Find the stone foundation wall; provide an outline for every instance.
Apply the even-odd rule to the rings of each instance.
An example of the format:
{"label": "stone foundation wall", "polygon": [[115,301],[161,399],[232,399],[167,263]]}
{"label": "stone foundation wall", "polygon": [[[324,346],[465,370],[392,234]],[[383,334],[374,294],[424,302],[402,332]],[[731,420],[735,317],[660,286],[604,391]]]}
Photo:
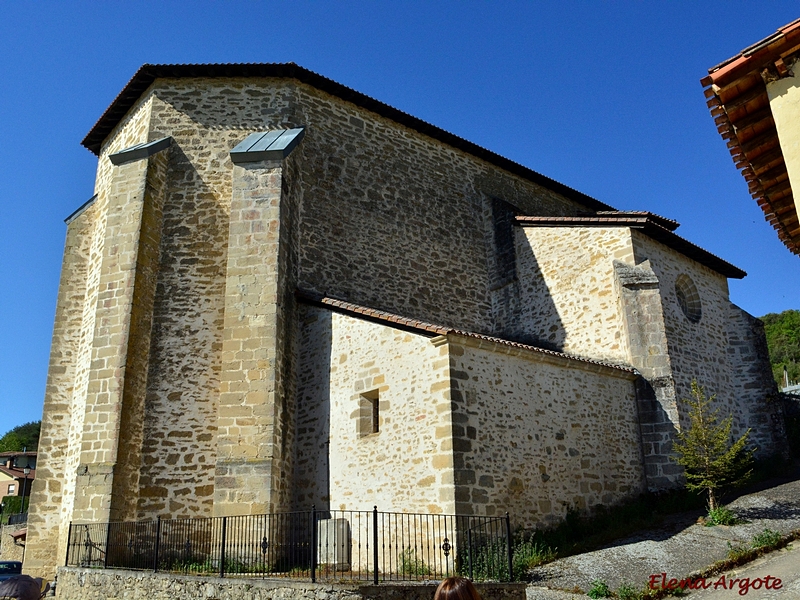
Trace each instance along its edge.
{"label": "stone foundation wall", "polygon": [[[328,600],[432,600],[438,582],[411,584],[387,583],[376,586],[363,584],[334,584],[251,579],[245,580],[182,576],[123,571],[70,568],[60,568],[58,572],[57,592],[56,597],[62,600],[185,600],[287,600],[291,599]],[[526,596],[526,585],[519,583],[477,583],[476,587],[484,600],[524,600]]]}

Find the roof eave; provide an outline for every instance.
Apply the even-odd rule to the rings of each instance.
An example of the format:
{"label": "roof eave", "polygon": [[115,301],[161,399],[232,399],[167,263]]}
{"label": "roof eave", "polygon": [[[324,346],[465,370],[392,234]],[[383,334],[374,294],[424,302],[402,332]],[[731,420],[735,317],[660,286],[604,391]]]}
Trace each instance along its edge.
{"label": "roof eave", "polygon": [[140,67],[82,141],[82,145],[98,156],[104,141],[145,91],[158,78],[200,77],[204,78],[233,77],[270,77],[294,79],[368,110],[478,158],[555,192],[577,203],[593,210],[614,210],[611,206],[478,145],[346,86],[293,63],[238,63],[240,64],[160,65],[146,64]]}

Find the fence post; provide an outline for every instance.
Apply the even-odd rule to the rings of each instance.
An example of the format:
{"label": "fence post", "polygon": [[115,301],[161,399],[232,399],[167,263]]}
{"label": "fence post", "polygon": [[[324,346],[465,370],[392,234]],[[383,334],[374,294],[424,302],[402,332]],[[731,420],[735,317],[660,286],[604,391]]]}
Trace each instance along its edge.
{"label": "fence post", "polygon": [[513,565],[513,558],[512,539],[510,521],[509,513],[505,512],[505,517],[507,540],[507,547],[509,575],[509,582],[514,582]]}
{"label": "fence post", "polygon": [[72,534],[72,529],[73,525],[71,520],[70,522],[68,532],[67,544],[66,553],[66,557],[65,566],[69,566],[70,544],[71,544]]}
{"label": "fence post", "polygon": [[378,560],[379,556],[378,551],[378,510],[376,505],[374,505],[373,514],[373,549],[374,571],[373,581],[374,585],[378,585]]}
{"label": "fence post", "polygon": [[473,572],[472,547],[472,527],[467,529],[468,539],[468,550],[469,572],[469,579],[472,580],[474,579]]}
{"label": "fence post", "polygon": [[312,528],[311,537],[312,541],[311,554],[311,578],[312,584],[316,582],[317,552],[318,548],[317,529],[316,507],[312,504],[312,515],[311,522]]}
{"label": "fence post", "polygon": [[159,553],[161,530],[161,518],[159,515],[157,518],[157,524],[155,544],[154,555],[153,571],[156,572],[158,571],[158,565]]}
{"label": "fence post", "polygon": [[221,545],[220,560],[220,578],[224,578],[225,574],[226,547],[227,517],[223,517],[222,520]]}
{"label": "fence post", "polygon": [[104,569],[108,569],[108,564],[109,548],[110,544],[112,523],[107,523],[106,526],[105,547],[104,560],[103,565]]}

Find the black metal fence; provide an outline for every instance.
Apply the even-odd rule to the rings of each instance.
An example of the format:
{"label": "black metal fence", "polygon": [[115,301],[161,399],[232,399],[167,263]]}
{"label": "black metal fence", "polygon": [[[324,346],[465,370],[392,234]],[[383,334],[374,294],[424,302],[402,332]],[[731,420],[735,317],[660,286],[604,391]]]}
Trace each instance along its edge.
{"label": "black metal fence", "polygon": [[511,581],[513,572],[510,523],[508,515],[497,517],[379,512],[376,507],[373,511],[310,511],[241,516],[69,525],[66,566],[132,569],[228,577],[301,578],[310,580],[397,581],[437,580],[457,573],[475,580]]}
{"label": "black metal fence", "polygon": [[8,523],[9,525],[26,523],[28,518],[28,512],[13,514],[8,516]]}

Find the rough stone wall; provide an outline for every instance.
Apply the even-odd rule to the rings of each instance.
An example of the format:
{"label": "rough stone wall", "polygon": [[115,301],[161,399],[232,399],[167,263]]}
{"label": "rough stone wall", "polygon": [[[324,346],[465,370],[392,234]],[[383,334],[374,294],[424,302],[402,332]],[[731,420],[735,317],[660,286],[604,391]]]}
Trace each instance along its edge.
{"label": "rough stone wall", "polygon": [[235,166],[229,235],[225,316],[217,442],[218,446],[215,487],[215,513],[222,515],[248,513],[255,514],[288,510],[291,467],[291,438],[287,438],[292,412],[285,382],[288,370],[283,367],[292,347],[287,348],[285,332],[294,326],[288,290],[293,289],[289,258],[291,211],[282,195],[282,173],[279,163],[263,162]]}
{"label": "rough stone wall", "polygon": [[303,160],[299,283],[302,288],[400,314],[480,332],[492,333],[498,325],[494,312],[500,309],[489,290],[494,277],[486,249],[492,247],[490,206],[492,198],[500,198],[529,214],[574,214],[585,208],[538,186],[356,106],[350,105],[303,84],[296,89],[300,122],[308,127],[307,135],[298,150]]}
{"label": "rough stone wall", "polygon": [[590,509],[599,504],[610,505],[644,491],[644,475],[641,454],[633,373],[554,357],[490,342],[452,337],[449,344],[453,410],[454,477],[456,486],[456,509],[458,513],[490,515],[508,511],[518,525],[529,527],[556,522],[564,517],[569,508]]}
{"label": "rough stone wall", "polygon": [[781,408],[777,395],[777,388],[772,375],[763,323],[731,303],[728,333],[728,355],[734,375],[734,391],[737,409],[743,422],[751,429],[750,440],[758,449],[757,456],[769,456],[775,454],[785,454],[787,450],[785,425]]}
{"label": "rough stone wall", "polygon": [[61,510],[66,498],[74,493],[74,460],[68,460],[78,455],[70,431],[83,423],[83,404],[74,394],[81,347],[85,343],[86,333],[83,329],[86,310],[91,249],[93,239],[92,232],[98,222],[95,217],[96,207],[92,205],[68,225],[61,275],[42,420],[37,476],[32,485],[31,495],[32,505],[29,512],[29,538],[33,540],[32,550],[28,558],[30,565],[36,568],[53,563],[58,551],[60,534],[65,520]]}
{"label": "rough stone wall", "polygon": [[670,459],[672,439],[680,426],[674,379],[672,373],[669,341],[667,337],[661,293],[658,278],[651,268],[649,261],[644,261],[636,266],[615,261],[616,284],[619,290],[631,364],[644,376],[637,383],[637,396],[643,456],[649,491],[656,491],[675,486],[682,475],[682,469]]}
{"label": "rough stone wall", "polygon": [[[690,397],[692,380],[696,379],[706,390],[708,395],[716,394],[718,402],[728,410],[736,411],[736,400],[733,389],[733,380],[736,376],[731,367],[728,350],[728,333],[730,318],[730,303],[726,277],[637,232],[632,231],[637,262],[649,261],[649,265],[658,280],[663,312],[664,326],[669,347],[669,357],[681,425],[686,425],[686,415],[682,408],[681,399]],[[680,307],[676,291],[676,281],[682,273],[689,276],[700,294],[702,314],[699,323],[691,323]],[[734,433],[741,430],[743,423],[736,418],[734,425]]]}
{"label": "rough stone wall", "polygon": [[0,528],[0,560],[7,561],[22,561],[25,555],[26,545],[25,541],[16,541],[10,535],[20,529],[25,527],[25,523],[13,525],[5,525]]}
{"label": "rough stone wall", "polygon": [[258,85],[242,80],[221,81],[159,80],[151,89],[153,108],[150,139],[169,135],[173,137],[168,174],[168,184],[153,328],[152,355],[148,388],[138,518],[152,518],[157,515],[184,516],[210,516],[213,512],[214,485],[217,456],[217,418],[222,362],[227,254],[233,167],[229,155],[231,149],[252,131],[293,126],[295,121],[287,123],[288,102],[285,83],[267,80]]}
{"label": "rough stone wall", "polygon": [[[57,597],[62,600],[194,600],[198,598],[234,600],[279,600],[300,598],[310,600],[424,600],[432,599],[438,582],[428,582],[417,584],[386,583],[381,585],[335,584],[248,579],[242,580],[170,575],[125,571],[108,571],[73,568],[60,568],[58,574]],[[526,584],[477,583],[476,587],[484,600],[524,600],[526,595]]]}
{"label": "rough stone wall", "polygon": [[138,492],[139,454],[141,446],[141,427],[155,282],[154,271],[157,264],[165,159],[157,156],[124,164],[113,171],[109,195],[92,354],[92,362],[87,393],[87,410],[85,419],[73,517],[77,520],[131,519],[136,517],[135,508]]}
{"label": "rough stone wall", "polygon": [[[451,514],[454,510],[452,480],[452,428],[449,392],[449,365],[445,346],[436,346],[430,338],[318,308],[303,307],[298,389],[296,481],[298,485],[295,495],[300,508],[308,509],[313,504],[322,509],[343,510],[370,510],[377,504],[378,510]],[[371,433],[364,422],[363,403],[376,392],[379,405],[379,432]],[[314,480],[317,484],[306,488]]]}
{"label": "rough stone wall", "polygon": [[620,306],[619,291],[615,285],[614,260],[633,264],[633,251],[629,230],[621,227],[608,228],[570,227],[516,227],[516,242],[520,292],[523,299],[520,303],[518,322],[527,336],[539,339],[552,347],[574,355],[589,357],[627,364],[630,358]]}
{"label": "rough stone wall", "polygon": [[[113,169],[109,160],[99,160],[95,187],[96,200],[72,222],[72,227],[80,228],[81,245],[88,244],[88,256],[84,272],[79,267],[74,271],[62,271],[62,281],[70,280],[72,286],[83,278],[84,296],[81,302],[79,291],[73,299],[80,314],[78,323],[76,314],[63,325],[58,312],[54,329],[77,327],[73,335],[78,337],[77,351],[71,363],[74,370],[47,391],[43,411],[43,425],[49,421],[52,415],[64,414],[58,406],[57,395],[69,395],[69,428],[66,442],[62,447],[64,452],[63,465],[59,465],[60,458],[52,461],[43,445],[37,466],[40,473],[63,468],[63,477],[50,479],[43,476],[38,477],[39,492],[29,514],[31,529],[28,545],[28,555],[25,565],[27,572],[51,578],[59,558],[66,550],[67,527],[73,516],[76,487],[75,474],[81,461],[89,385],[93,364],[92,360],[101,273],[106,235],[107,215]],[[150,101],[145,98],[137,104],[109,137],[105,152],[110,153],[146,140],[150,111]],[[50,525],[54,514],[52,509],[57,506],[59,510],[57,543],[49,537],[54,530]],[[70,230],[68,226],[65,260],[70,249]],[[48,379],[59,374],[60,366],[48,372]],[[42,516],[47,524],[47,531],[39,525]],[[62,296],[62,287],[59,288],[59,303]],[[61,496],[56,492],[61,483]]]}

